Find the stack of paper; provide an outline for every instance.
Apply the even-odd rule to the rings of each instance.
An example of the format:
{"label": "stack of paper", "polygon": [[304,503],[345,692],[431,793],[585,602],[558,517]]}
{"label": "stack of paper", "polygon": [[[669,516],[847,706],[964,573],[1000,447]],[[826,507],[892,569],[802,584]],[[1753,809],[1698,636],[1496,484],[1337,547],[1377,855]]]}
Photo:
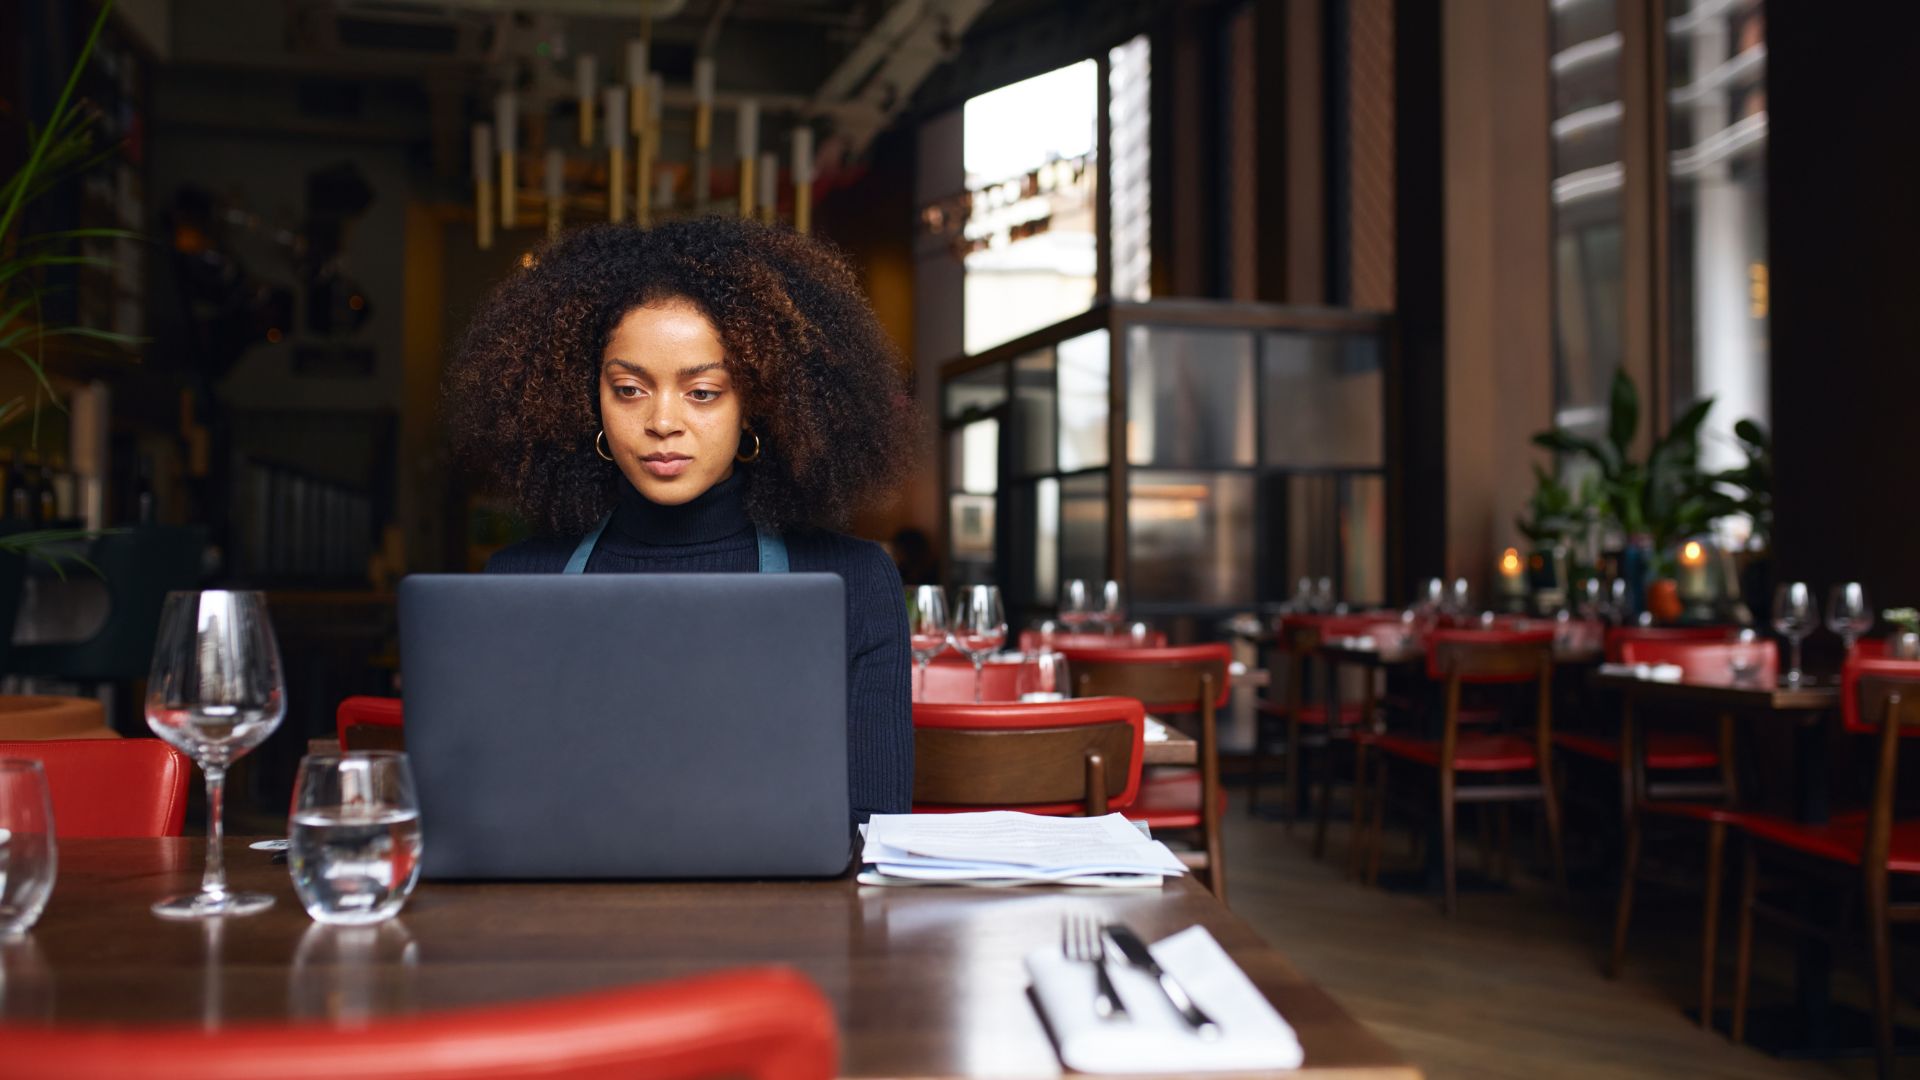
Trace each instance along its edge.
{"label": "stack of paper", "polygon": [[1165,876],[1186,873],[1186,867],[1164,844],[1150,839],[1118,813],[1098,818],[1055,817],[1005,811],[948,814],[874,815],[866,827],[861,884],[963,884],[981,886],[1059,884],[1119,887],[1158,887]]}

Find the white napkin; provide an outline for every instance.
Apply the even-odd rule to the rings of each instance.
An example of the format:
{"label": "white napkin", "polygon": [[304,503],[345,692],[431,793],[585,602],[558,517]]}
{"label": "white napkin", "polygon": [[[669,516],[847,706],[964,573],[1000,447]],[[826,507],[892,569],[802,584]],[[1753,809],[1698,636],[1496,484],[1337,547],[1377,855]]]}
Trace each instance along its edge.
{"label": "white napkin", "polygon": [[1191,1030],[1148,974],[1110,956],[1109,973],[1128,1015],[1103,1021],[1093,1011],[1097,979],[1092,965],[1068,960],[1056,949],[1037,949],[1025,958],[1035,996],[1054,1037],[1062,1063],[1075,1070],[1094,1073],[1161,1073],[1298,1068],[1304,1056],[1295,1033],[1204,927],[1194,926],[1148,947],[1157,962],[1187,990],[1193,1001],[1221,1027],[1220,1036],[1206,1041]]}
{"label": "white napkin", "polygon": [[1684,669],[1678,665],[1668,663],[1646,664],[1604,663],[1598,668],[1602,674],[1631,677],[1645,681],[1676,683],[1682,681],[1684,674]]}

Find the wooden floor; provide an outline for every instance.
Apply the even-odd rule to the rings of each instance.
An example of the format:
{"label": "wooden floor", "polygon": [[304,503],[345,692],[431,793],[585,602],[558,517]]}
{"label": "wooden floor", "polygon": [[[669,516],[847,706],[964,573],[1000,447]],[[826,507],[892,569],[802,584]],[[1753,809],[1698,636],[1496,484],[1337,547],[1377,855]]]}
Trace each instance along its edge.
{"label": "wooden floor", "polygon": [[[1679,896],[1664,903],[1644,888],[1647,912],[1636,920],[1626,971],[1617,982],[1604,979],[1598,969],[1612,901],[1599,886],[1564,902],[1519,871],[1511,891],[1462,894],[1458,916],[1447,919],[1432,899],[1365,888],[1344,879],[1345,831],[1335,827],[1326,864],[1311,859],[1305,824],[1289,836],[1281,824],[1251,819],[1236,798],[1226,835],[1231,905],[1301,969],[1436,1080],[1459,1078],[1623,1078],[1627,1077],[1866,1078],[1874,1074],[1869,1062],[1813,1063],[1780,1061],[1698,1029],[1680,1010],[1697,997],[1697,900]],[[1785,948],[1763,949],[1757,937],[1754,1000],[1761,1004],[1786,994]],[[1723,941],[1722,989],[1731,987],[1731,932]],[[1901,1075],[1920,1077],[1920,1060],[1905,1059]],[[1472,866],[1476,851],[1469,834],[1461,855]],[[1405,855],[1404,843],[1389,842],[1388,855]],[[1837,983],[1837,993],[1851,997],[1859,987]]]}

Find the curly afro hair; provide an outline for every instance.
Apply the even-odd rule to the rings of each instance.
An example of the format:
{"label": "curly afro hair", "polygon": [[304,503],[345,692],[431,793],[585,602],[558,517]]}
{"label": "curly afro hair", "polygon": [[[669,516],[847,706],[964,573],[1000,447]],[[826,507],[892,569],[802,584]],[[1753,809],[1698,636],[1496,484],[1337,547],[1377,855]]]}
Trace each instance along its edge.
{"label": "curly afro hair", "polygon": [[601,360],[612,331],[629,311],[653,302],[680,298],[696,305],[716,327],[749,424],[762,441],[759,459],[743,468],[747,513],[762,527],[842,527],[864,504],[891,493],[916,448],[918,427],[900,356],[874,316],[853,273],[834,249],[790,229],[716,216],[647,227],[596,225],[563,235],[535,253],[531,265],[495,287],[470,326],[446,377],[447,414],[455,450],[515,497],[527,521],[542,535],[569,536],[586,532],[617,500],[620,471],[595,453]]}

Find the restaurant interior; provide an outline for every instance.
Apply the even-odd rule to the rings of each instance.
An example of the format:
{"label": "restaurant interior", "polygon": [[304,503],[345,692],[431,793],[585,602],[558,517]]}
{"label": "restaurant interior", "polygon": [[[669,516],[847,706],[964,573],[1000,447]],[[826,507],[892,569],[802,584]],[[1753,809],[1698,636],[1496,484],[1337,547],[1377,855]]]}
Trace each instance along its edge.
{"label": "restaurant interior", "polygon": [[[0,5],[0,505],[0,713],[0,1077],[1049,1076],[1064,1072],[1402,1077],[1920,1077],[1920,455],[1898,446],[1920,402],[1920,146],[1900,119],[1920,103],[1920,6],[1777,0],[20,0]],[[912,802],[871,814],[828,872],[779,860],[822,789],[841,842],[840,642],[746,617],[737,636],[681,627],[745,715],[709,721],[669,704],[695,676],[648,656],[610,744],[551,695],[546,669],[615,682],[665,618],[645,602],[598,636],[516,622],[505,580],[471,621],[519,635],[427,664],[423,608],[547,535],[509,479],[471,467],[449,437],[456,358],[485,344],[479,316],[583,229],[621,226],[627,241],[715,217],[757,222],[748,244],[798,232],[836,251],[876,321],[917,424],[904,477],[837,525],[881,549],[898,716],[912,719]],[[579,832],[642,855],[597,862],[540,858]],[[508,690],[460,706],[494,744],[446,719],[448,680]]]}

